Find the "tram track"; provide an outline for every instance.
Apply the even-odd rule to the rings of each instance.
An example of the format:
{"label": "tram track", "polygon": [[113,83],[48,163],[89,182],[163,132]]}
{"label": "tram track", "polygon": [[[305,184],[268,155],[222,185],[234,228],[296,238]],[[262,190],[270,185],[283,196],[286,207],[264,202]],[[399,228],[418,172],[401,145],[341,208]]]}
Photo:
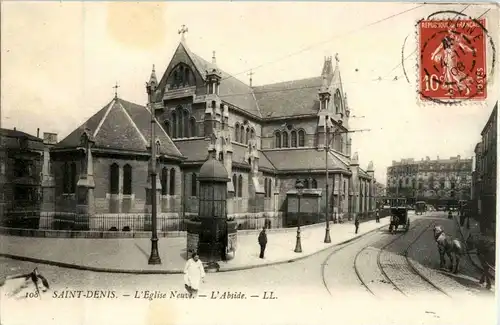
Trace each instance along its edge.
{"label": "tram track", "polygon": [[[402,252],[405,260],[405,265],[411,273],[416,275],[437,291],[449,297],[450,297],[444,290],[439,287],[417,269],[411,260],[408,256],[408,253],[411,248],[421,237],[428,229],[434,226],[435,222],[433,222],[428,225],[423,227],[423,228],[418,234],[406,247]],[[387,282],[391,284],[392,287],[406,297],[409,295],[399,286],[393,281],[384,268],[381,261],[381,257],[386,248],[393,244],[397,241],[404,237],[407,233],[406,232],[399,235],[383,246],[378,250],[376,260],[378,269]],[[358,262],[359,256],[371,246],[367,246],[360,250],[356,255],[353,262],[354,270],[359,281],[366,290],[374,296],[377,296],[365,281],[358,268]],[[415,225],[408,230],[413,230],[420,227],[420,225]]]}

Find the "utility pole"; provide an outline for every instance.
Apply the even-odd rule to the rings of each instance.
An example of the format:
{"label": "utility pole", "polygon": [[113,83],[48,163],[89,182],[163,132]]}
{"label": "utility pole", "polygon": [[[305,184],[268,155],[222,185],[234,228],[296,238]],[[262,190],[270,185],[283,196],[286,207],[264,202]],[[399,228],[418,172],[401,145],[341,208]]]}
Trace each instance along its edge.
{"label": "utility pole", "polygon": [[[328,159],[330,150],[331,142],[335,139],[335,135],[338,135],[348,133],[353,133],[371,131],[370,129],[365,129],[342,131],[335,130],[332,134],[331,140],[329,137],[329,127],[327,123],[329,120],[328,114],[325,119],[326,126],[325,139],[325,147],[324,145],[325,153],[325,188],[326,194],[325,198],[326,210],[325,208],[326,214],[326,223],[325,236],[324,243],[331,243],[330,233],[330,229],[329,218],[330,214],[329,207],[329,172]],[[340,199],[340,189],[341,187],[339,183],[339,201]],[[335,186],[335,179],[333,184]]]}

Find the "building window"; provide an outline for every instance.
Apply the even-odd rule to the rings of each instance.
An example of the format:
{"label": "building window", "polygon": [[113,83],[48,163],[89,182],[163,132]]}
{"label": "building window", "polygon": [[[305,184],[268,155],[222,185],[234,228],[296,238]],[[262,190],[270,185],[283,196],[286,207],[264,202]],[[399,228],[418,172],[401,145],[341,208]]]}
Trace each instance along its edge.
{"label": "building window", "polygon": [[245,131],[244,126],[242,125],[240,126],[240,130],[241,136],[240,143],[244,143],[246,142]]}
{"label": "building window", "polygon": [[172,136],[171,134],[170,123],[169,121],[165,121],[164,123],[166,134],[167,132],[167,135],[171,137]]}
{"label": "building window", "polygon": [[306,179],[304,181],[304,189],[309,189],[310,188],[309,185],[309,181],[310,180]]}
{"label": "building window", "polygon": [[286,132],[287,131],[283,132],[283,144],[282,142],[283,147],[287,148],[288,147],[289,147],[288,137],[288,133]]}
{"label": "building window", "polygon": [[237,197],[237,189],[238,185],[237,182],[237,178],[236,174],[233,174],[232,180],[234,189],[234,196]]}
{"label": "building window", "polygon": [[131,195],[132,193],[132,168],[130,165],[126,164],[123,168],[123,194],[126,195]]}
{"label": "building window", "polygon": [[161,178],[161,187],[162,185],[161,194],[163,195],[167,195],[168,174],[168,170],[165,166],[163,169],[162,167]]}
{"label": "building window", "polygon": [[245,144],[248,144],[250,139],[250,130],[248,127],[246,130],[246,136],[245,141],[246,139]]}
{"label": "building window", "polygon": [[159,155],[161,154],[161,145],[160,141],[156,141],[156,154]]}
{"label": "building window", "polygon": [[191,180],[191,196],[197,196],[197,175],[194,173],[192,173]]}
{"label": "building window", "polygon": [[317,182],[314,178],[312,181],[312,188],[315,189],[317,188]]}
{"label": "building window", "polygon": [[219,161],[223,162],[224,158],[224,156],[223,152],[219,152],[219,156],[218,157]]}
{"label": "building window", "polygon": [[188,131],[189,127],[189,112],[185,110],[183,110],[183,114],[182,129],[181,137],[188,137],[190,136]]}
{"label": "building window", "polygon": [[235,142],[240,142],[240,127],[238,123],[236,123],[235,126]]}
{"label": "building window", "polygon": [[177,116],[176,112],[172,112],[172,135],[171,133],[172,138],[177,138]]}
{"label": "building window", "polygon": [[242,197],[242,191],[243,179],[242,175],[239,175],[238,180],[238,197]]}
{"label": "building window", "polygon": [[175,169],[173,168],[172,167],[170,171],[169,194],[171,195],[175,195],[175,180],[176,182],[175,175]]}
{"label": "building window", "polygon": [[198,135],[197,129],[196,120],[193,116],[190,120],[190,132],[192,137],[197,137]]}
{"label": "building window", "polygon": [[113,163],[110,167],[110,188],[109,190],[110,194],[118,194],[119,192],[119,166],[115,163]]}
{"label": "building window", "polygon": [[276,132],[275,135],[275,148],[281,148],[281,136],[279,132]]}
{"label": "building window", "polygon": [[251,136],[251,139],[255,139],[255,130],[252,128],[250,132]]}
{"label": "building window", "polygon": [[305,131],[303,130],[299,130],[298,133],[299,142],[298,146],[300,147],[304,147],[305,145]]}
{"label": "building window", "polygon": [[347,188],[347,183],[345,180],[343,186],[343,190],[344,196],[346,194]]}
{"label": "building window", "polygon": [[291,132],[291,147],[297,147],[297,133],[295,130]]}

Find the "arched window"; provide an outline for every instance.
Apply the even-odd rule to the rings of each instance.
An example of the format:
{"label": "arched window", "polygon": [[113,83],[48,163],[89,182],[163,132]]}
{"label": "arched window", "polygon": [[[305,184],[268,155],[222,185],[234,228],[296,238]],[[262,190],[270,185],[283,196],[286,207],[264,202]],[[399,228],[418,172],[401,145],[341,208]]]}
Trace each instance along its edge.
{"label": "arched window", "polygon": [[161,144],[159,140],[157,141],[156,142],[156,154],[159,155],[161,154]]}
{"label": "arched window", "polygon": [[334,100],[335,110],[337,114],[342,112],[342,97],[339,90],[337,89],[336,93],[335,91]]}
{"label": "arched window", "polygon": [[183,115],[183,111],[181,107],[177,107],[176,112],[177,110],[177,137],[180,138],[184,136],[183,119],[184,119]]}
{"label": "arched window", "polygon": [[119,192],[119,166],[115,163],[113,163],[110,167],[110,184],[109,193],[112,194],[118,194]]}
{"label": "arched window", "polygon": [[239,123],[236,123],[235,126],[235,142],[240,142],[240,128]]}
{"label": "arched window", "polygon": [[243,178],[242,175],[239,175],[238,180],[238,197],[242,197]]}
{"label": "arched window", "polygon": [[168,170],[165,166],[163,169],[162,167],[161,178],[161,187],[162,185],[161,194],[163,195],[167,195],[168,191],[167,192],[168,186]]}
{"label": "arched window", "polygon": [[76,163],[74,161],[72,164],[71,162],[70,177],[71,177],[70,182],[70,192],[68,193],[76,193],[77,175]]}
{"label": "arched window", "polygon": [[194,173],[192,173],[191,180],[191,196],[197,196],[197,175]]}
{"label": "arched window", "polygon": [[312,181],[312,188],[315,189],[317,188],[317,182],[314,178]]}
{"label": "arched window", "polygon": [[297,133],[295,130],[291,132],[291,147],[297,147]]}
{"label": "arched window", "polygon": [[240,130],[241,136],[240,143],[246,143],[245,130],[243,125],[240,126]]}
{"label": "arched window", "polygon": [[252,128],[250,132],[251,136],[251,139],[255,139],[255,130]]}
{"label": "arched window", "polygon": [[170,122],[169,121],[165,121],[164,124],[165,128],[165,132],[171,137],[172,137],[170,126]]}
{"label": "arched window", "polygon": [[219,152],[219,158],[218,156],[219,161],[223,161],[224,160],[224,156],[223,152]]}
{"label": "arched window", "polygon": [[344,181],[343,188],[343,193],[346,194],[347,188],[347,183],[348,182]]}
{"label": "arched window", "polygon": [[123,194],[126,195],[131,195],[132,193],[132,167],[128,164],[126,164],[123,169]]}
{"label": "arched window", "polygon": [[193,116],[190,120],[190,134],[192,137],[196,137],[197,135],[197,129],[196,120]]}
{"label": "arched window", "polygon": [[285,130],[282,134],[283,138],[282,146],[286,148],[289,147],[288,136],[288,134]]}
{"label": "arched window", "polygon": [[247,127],[246,132],[245,144],[248,144],[250,139],[250,129],[248,128]]}
{"label": "arched window", "polygon": [[189,117],[189,112],[186,110],[184,110],[183,113],[183,124],[182,129],[183,131],[182,136],[185,137],[190,137],[189,130],[189,124],[190,126]]}
{"label": "arched window", "polygon": [[306,179],[304,181],[304,189],[309,189],[310,188],[309,185],[309,181],[310,180]]}
{"label": "arched window", "polygon": [[298,133],[299,142],[298,146],[300,147],[304,147],[305,145],[305,131],[303,130],[299,130]]}
{"label": "arched window", "polygon": [[234,192],[234,196],[237,197],[237,190],[238,186],[237,182],[237,178],[236,174],[233,174],[232,180],[233,182]]}
{"label": "arched window", "polygon": [[401,179],[399,179],[399,187],[402,188],[403,186],[403,180]]}
{"label": "arched window", "polygon": [[177,116],[176,112],[172,112],[172,135],[171,133],[172,138],[177,138]]}
{"label": "arched window", "polygon": [[175,195],[175,191],[176,183],[175,185],[176,179],[175,174],[175,169],[171,167],[170,172],[169,190],[169,194],[171,195]]}
{"label": "arched window", "polygon": [[278,132],[276,132],[275,135],[275,148],[281,148],[281,134]]}
{"label": "arched window", "polygon": [[66,161],[64,164],[63,171],[63,193],[69,193],[69,186],[70,174],[69,165]]}

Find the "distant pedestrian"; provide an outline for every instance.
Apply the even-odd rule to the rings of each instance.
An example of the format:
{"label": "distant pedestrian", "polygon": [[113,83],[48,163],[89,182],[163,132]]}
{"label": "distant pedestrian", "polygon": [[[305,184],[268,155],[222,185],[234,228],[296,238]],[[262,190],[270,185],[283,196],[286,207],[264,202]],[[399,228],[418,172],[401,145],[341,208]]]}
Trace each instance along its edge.
{"label": "distant pedestrian", "polygon": [[263,228],[259,235],[258,240],[260,247],[260,254],[259,256],[262,260],[264,257],[265,251],[267,243],[267,238],[266,229],[264,226]]}
{"label": "distant pedestrian", "polygon": [[355,219],[355,224],[354,222],[355,228],[355,234],[359,233],[358,232],[360,222],[359,221],[359,216],[356,216]]}
{"label": "distant pedestrian", "polygon": [[379,223],[380,221],[379,211],[377,208],[376,213],[376,223]]}
{"label": "distant pedestrian", "polygon": [[184,277],[185,287],[189,294],[189,298],[196,298],[201,283],[205,277],[205,273],[203,265],[197,253],[193,252],[190,259],[186,263],[184,270]]}

